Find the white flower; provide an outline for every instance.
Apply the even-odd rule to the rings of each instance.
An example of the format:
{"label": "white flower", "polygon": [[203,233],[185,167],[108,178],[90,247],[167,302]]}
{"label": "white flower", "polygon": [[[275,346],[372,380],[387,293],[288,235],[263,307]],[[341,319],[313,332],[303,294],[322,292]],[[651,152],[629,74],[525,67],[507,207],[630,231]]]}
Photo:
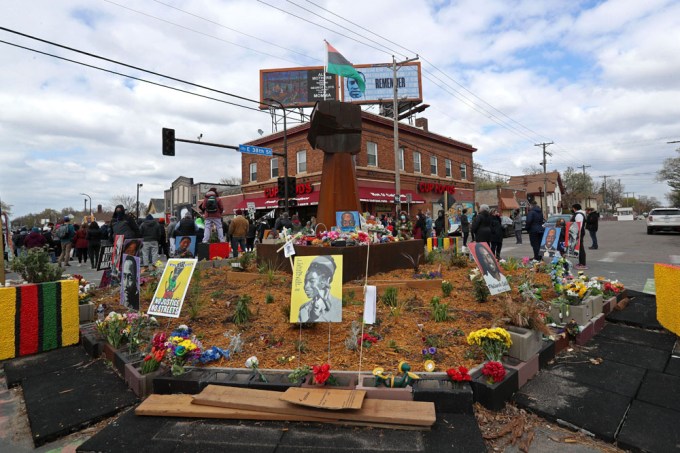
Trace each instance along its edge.
{"label": "white flower", "polygon": [[182,324],[183,325],[178,326],[178,330],[187,330],[190,328],[186,325]]}
{"label": "white flower", "polygon": [[253,369],[258,367],[259,363],[259,362],[256,356],[252,356],[248,358],[245,363],[246,368],[248,368]]}

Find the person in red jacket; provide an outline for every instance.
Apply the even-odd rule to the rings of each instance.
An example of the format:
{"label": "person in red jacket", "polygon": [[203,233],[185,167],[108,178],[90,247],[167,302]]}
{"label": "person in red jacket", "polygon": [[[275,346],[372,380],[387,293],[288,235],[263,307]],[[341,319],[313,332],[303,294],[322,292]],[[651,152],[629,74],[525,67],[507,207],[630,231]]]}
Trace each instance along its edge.
{"label": "person in red jacket", "polygon": [[73,226],[76,230],[74,239],[74,243],[76,251],[75,253],[77,257],[79,262],[78,266],[82,266],[83,264],[87,264],[87,250],[88,246],[87,235],[87,224],[85,223],[79,227],[77,224]]}
{"label": "person in red jacket", "polygon": [[39,227],[34,227],[24,240],[24,246],[26,249],[30,249],[34,248],[43,247],[47,244],[47,240],[40,231]]}

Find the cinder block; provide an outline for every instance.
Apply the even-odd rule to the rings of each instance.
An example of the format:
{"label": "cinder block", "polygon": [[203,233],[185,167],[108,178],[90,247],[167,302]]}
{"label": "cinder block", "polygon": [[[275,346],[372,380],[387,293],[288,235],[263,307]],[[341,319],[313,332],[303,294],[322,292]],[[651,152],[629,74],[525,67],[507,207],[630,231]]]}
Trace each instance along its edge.
{"label": "cinder block", "polygon": [[539,370],[539,354],[535,354],[526,361],[521,361],[511,357],[504,357],[503,363],[507,368],[511,368],[517,370],[518,378],[518,388],[520,388],[537,374]]}
{"label": "cinder block", "polygon": [[576,344],[583,346],[589,342],[595,334],[594,325],[591,321],[584,326],[582,326],[582,330],[576,337]]}
{"label": "cinder block", "polygon": [[603,329],[605,325],[605,317],[604,313],[600,313],[599,315],[595,316],[592,320],[593,325],[594,329],[594,334],[596,335],[603,330]]}
{"label": "cinder block", "polygon": [[423,401],[434,402],[436,413],[463,413],[472,414],[473,396],[472,388],[468,382],[464,382],[453,384],[450,380],[434,379],[419,379],[414,382],[413,387],[413,401]]}

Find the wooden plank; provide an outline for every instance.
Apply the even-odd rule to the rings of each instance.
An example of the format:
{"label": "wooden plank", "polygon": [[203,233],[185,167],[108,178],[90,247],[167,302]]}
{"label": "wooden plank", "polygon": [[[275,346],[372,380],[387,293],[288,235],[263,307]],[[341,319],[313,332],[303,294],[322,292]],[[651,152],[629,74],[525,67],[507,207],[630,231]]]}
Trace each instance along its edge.
{"label": "wooden plank", "polygon": [[280,397],[281,400],[294,404],[309,407],[331,410],[360,409],[365,398],[366,392],[362,390],[347,390],[327,388],[323,387],[319,388],[310,388],[312,387],[301,388],[291,387],[284,392]]}
{"label": "wooden plank", "polygon": [[227,419],[265,420],[278,421],[296,421],[327,422],[330,420],[312,417],[298,416],[293,417],[290,415],[211,406],[204,406],[192,404],[192,395],[177,394],[169,395],[150,394],[148,398],[141,403],[135,410],[135,415],[146,416],[158,416],[204,418]]}
{"label": "wooden plank", "polygon": [[145,416],[185,417],[190,418],[223,419],[271,421],[312,422],[331,424],[343,426],[364,427],[406,430],[427,430],[430,428],[419,426],[397,425],[354,421],[347,421],[327,419],[317,419],[309,417],[234,409],[212,406],[192,405],[192,395],[175,394],[171,395],[163,395],[151,394],[135,411],[136,415]]}
{"label": "wooden plank", "polygon": [[338,412],[301,407],[279,400],[281,393],[272,391],[237,388],[224,386],[208,385],[204,390],[193,398],[193,404],[226,407],[230,408],[315,417],[329,419],[381,423],[397,425],[432,426],[435,422],[436,416],[433,402],[400,401],[372,399],[365,399],[361,409]]}

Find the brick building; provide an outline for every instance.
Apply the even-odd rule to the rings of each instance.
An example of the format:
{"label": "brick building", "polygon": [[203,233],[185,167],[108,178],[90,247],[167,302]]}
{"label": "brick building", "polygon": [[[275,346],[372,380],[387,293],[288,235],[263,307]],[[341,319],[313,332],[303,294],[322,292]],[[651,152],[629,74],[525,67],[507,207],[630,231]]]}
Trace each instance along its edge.
{"label": "brick building", "polygon": [[[477,150],[470,145],[427,131],[427,122],[420,119],[421,128],[399,123],[400,163],[400,188],[402,208],[414,215],[418,210],[436,212],[443,207],[445,190],[450,204],[474,203],[473,162],[472,153]],[[356,169],[362,212],[369,212],[377,215],[394,212],[395,176],[395,161],[393,139],[393,120],[363,111],[362,116],[362,141],[361,152],[355,156]],[[320,186],[323,182],[322,171],[323,151],[312,149],[307,139],[309,123],[287,129],[288,153],[288,174],[297,178],[296,206],[291,209],[291,213],[298,213],[304,221],[316,213]],[[226,210],[246,209],[249,202],[254,203],[259,215],[278,206],[277,178],[284,175],[284,158],[242,154],[242,194],[222,197]],[[283,153],[283,131],[250,141],[249,145],[273,148],[275,153]]]}

